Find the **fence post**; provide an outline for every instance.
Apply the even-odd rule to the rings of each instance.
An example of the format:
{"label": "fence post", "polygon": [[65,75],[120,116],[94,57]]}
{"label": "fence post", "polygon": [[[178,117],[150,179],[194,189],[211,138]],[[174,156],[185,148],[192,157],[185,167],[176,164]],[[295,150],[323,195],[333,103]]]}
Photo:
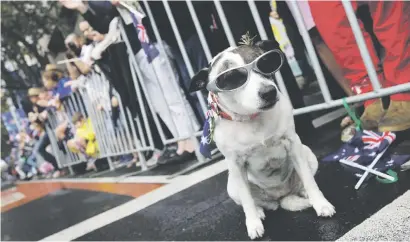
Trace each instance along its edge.
{"label": "fence post", "polygon": [[[152,27],[156,38],[161,50],[165,53],[166,53],[165,47],[164,47],[161,36],[158,29],[154,18],[147,0],[143,0],[145,6],[147,11],[148,16],[152,24]],[[200,152],[199,149],[199,143],[195,135],[193,134],[195,133],[194,126],[189,114],[187,107],[185,106],[184,110],[183,111],[188,120],[188,122],[191,128],[192,134],[191,140],[192,140],[196,147],[195,148],[195,153],[197,158],[199,162],[204,162],[204,158]],[[177,95],[180,102],[184,105],[185,105],[182,95],[180,91],[179,92],[180,88],[176,82],[172,82],[172,84],[177,91]],[[172,69],[170,61],[167,55],[166,59],[168,70],[172,72]]]}
{"label": "fence post", "polygon": [[311,39],[307,30],[304,22],[303,17],[298,7],[298,3],[294,1],[290,1],[290,7],[294,10],[295,18],[298,28],[306,46],[307,51],[311,60],[314,71],[321,91],[324,99],[326,103],[331,103],[332,99],[320,65],[319,60],[316,54],[316,52]]}
{"label": "fence post", "polygon": [[[165,8],[165,10],[169,20],[175,36],[185,64],[187,68],[190,79],[191,78],[195,75],[194,71],[185,47],[181,37],[177,26],[171,10],[167,1],[168,0],[162,0]],[[207,111],[207,106],[204,101],[205,99],[202,94],[201,91],[197,91],[196,94],[200,103],[201,108],[204,115]]]}
{"label": "fence post", "polygon": [[[379,90],[381,86],[379,81],[372,61],[359,25],[354,11],[350,2],[345,0],[341,0],[346,13],[346,15],[350,24],[357,43],[359,48],[358,48],[362,57],[370,80],[372,84],[373,89],[375,93],[379,92]],[[405,51],[407,50],[402,50]]]}

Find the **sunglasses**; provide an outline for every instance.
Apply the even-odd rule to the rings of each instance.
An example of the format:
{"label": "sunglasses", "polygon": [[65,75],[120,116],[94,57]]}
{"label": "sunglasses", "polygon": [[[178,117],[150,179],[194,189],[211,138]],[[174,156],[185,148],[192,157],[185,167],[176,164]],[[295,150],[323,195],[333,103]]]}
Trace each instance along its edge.
{"label": "sunglasses", "polygon": [[207,84],[207,89],[212,92],[218,92],[233,91],[243,86],[248,82],[249,76],[250,71],[252,70],[264,76],[269,76],[273,74],[278,71],[281,67],[283,63],[284,58],[282,52],[279,50],[272,50],[263,54],[250,63],[243,66],[232,68],[223,72],[219,74],[214,78]]}

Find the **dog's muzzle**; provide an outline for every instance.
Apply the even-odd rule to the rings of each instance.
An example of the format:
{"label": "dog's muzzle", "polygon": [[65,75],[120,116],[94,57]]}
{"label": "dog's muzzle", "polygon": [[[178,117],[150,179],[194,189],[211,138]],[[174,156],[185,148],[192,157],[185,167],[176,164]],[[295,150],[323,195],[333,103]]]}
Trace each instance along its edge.
{"label": "dog's muzzle", "polygon": [[267,102],[271,102],[276,100],[277,98],[277,90],[275,86],[267,86],[267,87],[263,89],[258,92],[259,96],[263,101]]}
{"label": "dog's muzzle", "polygon": [[275,86],[267,86],[258,92],[259,97],[263,100],[263,104],[260,108],[260,109],[265,110],[270,108],[274,106],[278,100],[278,91]]}

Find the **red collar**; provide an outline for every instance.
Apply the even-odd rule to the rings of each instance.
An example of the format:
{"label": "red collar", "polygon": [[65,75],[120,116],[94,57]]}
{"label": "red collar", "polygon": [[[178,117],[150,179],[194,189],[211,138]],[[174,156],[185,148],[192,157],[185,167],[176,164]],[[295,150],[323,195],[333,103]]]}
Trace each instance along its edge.
{"label": "red collar", "polygon": [[[233,121],[234,120],[231,115],[223,111],[222,110],[219,105],[218,98],[217,100],[217,95],[211,92],[210,91],[211,100],[211,104],[210,102],[211,109],[221,117],[221,118]],[[254,113],[254,114],[249,115],[249,119],[251,120],[255,119],[258,115],[258,113]]]}

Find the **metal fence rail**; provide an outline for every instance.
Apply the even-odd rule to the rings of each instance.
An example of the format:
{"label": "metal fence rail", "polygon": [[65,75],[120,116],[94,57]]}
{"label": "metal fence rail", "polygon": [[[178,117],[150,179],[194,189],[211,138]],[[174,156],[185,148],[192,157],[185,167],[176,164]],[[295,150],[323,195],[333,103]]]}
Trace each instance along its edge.
{"label": "metal fence rail", "polygon": [[86,157],[82,154],[73,153],[68,149],[66,141],[58,141],[55,130],[64,121],[68,121],[71,132],[75,132],[74,125],[71,120],[74,114],[77,112],[81,113],[85,118],[89,118],[92,124],[99,150],[95,158],[99,159],[103,158],[107,158],[110,170],[116,169],[112,161],[112,157],[134,153],[138,155],[142,170],[143,171],[147,170],[145,158],[142,154],[143,151],[153,150],[152,145],[148,144],[144,136],[144,131],[138,116],[134,122],[128,109],[124,107],[118,94],[114,89],[113,94],[119,100],[119,117],[116,126],[111,117],[111,98],[109,95],[109,83],[103,74],[95,71],[85,77],[85,82],[80,87],[78,91],[73,93],[62,101],[63,110],[49,110],[48,117],[48,121],[46,125],[46,131],[50,139],[52,149],[58,163],[59,167],[69,167],[72,174],[71,166],[87,161]]}
{"label": "metal fence rail", "polygon": [[[171,76],[169,82],[172,89],[176,91],[179,102],[185,105],[182,111],[190,130],[190,134],[186,137],[175,133],[173,138],[168,139],[162,128],[154,106],[155,98],[162,97],[165,101],[167,106],[166,111],[168,116],[173,112],[166,97],[167,90],[159,80],[159,71],[173,73],[174,71],[172,60],[166,53],[168,48],[163,41],[153,13],[147,0],[143,0],[147,15],[152,25],[153,31],[157,40],[156,48],[166,56],[164,70],[159,70],[152,65],[152,71],[155,75],[160,92],[155,97],[148,92],[147,81],[144,75],[146,70],[142,68],[133,52],[127,34],[119,20],[118,27],[121,33],[121,38],[127,48],[132,78],[140,111],[137,117],[132,117],[130,111],[120,102],[119,106],[120,112],[119,125],[115,126],[110,117],[110,98],[108,94],[108,81],[102,73],[94,72],[86,77],[87,80],[77,93],[72,94],[63,104],[70,120],[74,112],[80,112],[85,116],[91,119],[95,132],[99,148],[99,158],[107,158],[111,169],[115,169],[111,160],[114,156],[132,153],[137,153],[141,163],[143,171],[148,169],[142,152],[155,150],[151,129],[153,125],[158,130],[160,138],[165,145],[188,139],[196,145],[195,153],[198,160],[196,164],[170,177],[174,177],[188,172],[210,161],[204,158],[199,152],[199,146],[197,138],[202,132],[194,129],[196,120],[190,115],[190,107],[186,105],[185,97],[176,79]],[[349,1],[342,1],[344,7],[362,56],[373,88],[372,92],[349,97],[345,99],[349,104],[405,91],[410,91],[410,83],[387,88],[383,88],[379,81],[351,4]],[[322,103],[294,109],[294,115],[298,115],[343,105],[343,99],[332,100],[332,98],[312,42],[297,3],[293,1],[289,1],[297,25],[304,42],[324,100]],[[64,143],[65,152],[59,149],[54,132],[57,126],[56,113],[52,113],[49,118],[47,129],[58,162],[61,167],[66,167],[85,161],[84,156],[70,153]],[[193,65],[189,57],[168,1],[162,0],[165,10],[190,77],[194,75]],[[212,56],[210,48],[191,0],[185,0],[207,60],[211,62]],[[219,0],[214,0],[214,4],[230,47],[236,47],[236,43],[222,5]],[[248,5],[257,29],[262,40],[267,40],[268,36],[254,0],[248,0]],[[280,72],[275,73],[275,78],[282,93],[288,97],[292,94],[286,88],[283,76]],[[206,106],[205,99],[201,92],[196,92],[202,111],[206,113]],[[173,120],[170,129],[178,130],[179,124]],[[152,114],[154,122],[150,123],[148,119],[148,114]],[[100,103],[105,103],[103,110],[97,108]],[[148,109],[143,104],[144,96],[147,101]],[[118,100],[121,100],[117,93]]]}

